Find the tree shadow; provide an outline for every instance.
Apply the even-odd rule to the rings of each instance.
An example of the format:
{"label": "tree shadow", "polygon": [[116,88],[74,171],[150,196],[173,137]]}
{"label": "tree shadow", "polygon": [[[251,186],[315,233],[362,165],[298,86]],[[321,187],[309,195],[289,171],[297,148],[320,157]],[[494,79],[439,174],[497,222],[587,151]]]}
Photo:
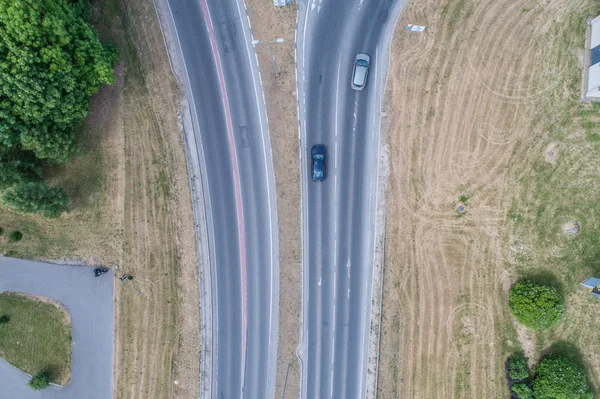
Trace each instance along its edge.
{"label": "tree shadow", "polygon": [[563,341],[557,341],[550,346],[542,350],[541,355],[542,360],[551,354],[559,355],[567,358],[578,366],[584,370],[588,370],[582,354],[578,347],[573,344],[569,342]]}
{"label": "tree shadow", "polygon": [[42,372],[46,374],[50,379],[51,383],[59,383],[60,374],[59,373],[59,369],[60,368],[55,365],[48,365],[42,369]]}
{"label": "tree shadow", "polygon": [[514,284],[525,281],[533,281],[537,283],[553,287],[558,291],[560,295],[564,297],[564,287],[561,281],[551,272],[545,269],[534,268],[532,269],[528,269],[523,271],[520,278]]}

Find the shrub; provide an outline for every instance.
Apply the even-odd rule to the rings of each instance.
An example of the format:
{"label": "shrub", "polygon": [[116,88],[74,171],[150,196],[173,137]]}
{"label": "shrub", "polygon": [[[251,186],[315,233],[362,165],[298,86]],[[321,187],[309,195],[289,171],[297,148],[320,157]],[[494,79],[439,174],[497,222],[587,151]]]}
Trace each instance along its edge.
{"label": "shrub", "polygon": [[0,317],[0,324],[4,324],[8,322],[10,319],[8,315],[3,315],[1,316]]}
{"label": "shrub", "polygon": [[527,384],[523,383],[518,383],[513,385],[512,386],[512,390],[517,397],[517,398],[522,399],[533,399],[533,392],[532,390]]}
{"label": "shrub", "polygon": [[519,322],[525,326],[537,330],[548,329],[561,321],[564,315],[564,309],[563,298],[555,288],[530,281],[524,281],[516,284],[510,292],[509,297],[509,306],[512,313]]}
{"label": "shrub", "polygon": [[539,367],[537,375],[533,383],[533,391],[536,399],[592,399],[593,395],[590,389],[585,372],[582,368],[567,358],[556,354],[551,354],[542,360]]}
{"label": "shrub", "polygon": [[20,231],[15,231],[11,232],[9,237],[11,242],[17,242],[21,240],[23,235]]}
{"label": "shrub", "polygon": [[515,353],[508,359],[507,366],[508,377],[512,380],[520,381],[528,378],[529,376],[528,365],[527,360],[522,353]]}
{"label": "shrub", "polygon": [[50,378],[46,372],[42,371],[41,371],[31,378],[31,379],[28,384],[32,389],[36,390],[40,390],[44,389],[48,387],[50,382]]}
{"label": "shrub", "polygon": [[0,234],[1,236],[4,232],[4,230],[1,226],[0,228]]}
{"label": "shrub", "polygon": [[17,184],[5,190],[2,196],[2,201],[3,205],[12,208],[15,212],[23,214],[38,214],[47,219],[52,219],[57,218],[63,213],[69,211],[70,199],[64,190],[59,187],[49,187],[47,183],[43,182],[30,182]]}

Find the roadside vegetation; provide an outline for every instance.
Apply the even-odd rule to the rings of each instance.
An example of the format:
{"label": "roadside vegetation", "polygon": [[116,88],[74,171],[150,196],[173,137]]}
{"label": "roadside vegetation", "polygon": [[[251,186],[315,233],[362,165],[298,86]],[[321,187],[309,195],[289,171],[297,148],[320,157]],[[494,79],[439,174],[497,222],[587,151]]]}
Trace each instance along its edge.
{"label": "roadside vegetation", "polygon": [[[0,207],[0,222],[4,232],[0,239],[0,253],[14,257],[93,265],[118,266],[119,272],[134,276],[134,280],[117,283],[115,294],[115,397],[135,399],[148,398],[198,398],[199,334],[198,283],[194,225],[184,150],[178,117],[178,110],[182,93],[171,71],[152,0],[90,0],[89,22],[98,33],[99,43],[112,43],[119,55],[114,71],[114,83],[102,85],[89,101],[89,112],[81,124],[76,126],[72,147],[67,162],[44,163],[39,182],[47,182],[49,187],[62,187],[70,198],[69,211],[54,220],[15,212],[9,208]],[[11,240],[10,232],[19,232],[20,240]]]}
{"label": "roadside vegetation", "polygon": [[88,23],[91,13],[91,7],[87,0],[40,0],[22,1],[0,0],[0,114],[0,185],[2,205],[24,214],[39,214],[44,218],[53,219],[68,211],[69,201],[66,192],[60,187],[48,187],[43,170],[51,165],[69,160],[76,151],[79,126],[88,113],[89,97],[98,91],[101,85],[114,82],[113,66],[117,59],[117,51],[111,43],[101,44],[96,32]]}
{"label": "roadside vegetation", "polygon": [[[70,318],[66,311],[52,303],[13,293],[1,293],[0,298],[0,356],[16,367],[34,376],[39,373],[44,374],[49,382],[65,385],[70,380],[71,354],[71,331]],[[42,379],[36,379],[35,387],[41,387]]]}
{"label": "roadside vegetation", "polygon": [[516,284],[511,290],[509,296],[509,306],[512,313],[519,322],[527,327],[537,330],[547,329],[553,326],[562,320],[564,313],[563,298],[555,288],[530,281],[523,281]]}
{"label": "roadside vegetation", "polygon": [[[600,105],[581,102],[581,68],[587,18],[600,14],[600,2],[593,0],[535,2],[501,0],[436,2],[432,0],[407,6],[397,28],[390,71],[389,103],[386,110],[391,158],[390,190],[387,215],[386,268],[379,393],[382,398],[407,397],[506,398],[506,358],[522,350],[529,366],[529,377],[508,382],[512,397],[585,398],[597,393],[600,385],[600,359],[596,356],[599,334],[595,326],[600,323],[600,302],[579,285],[587,276],[600,276],[600,185]],[[566,371],[576,366],[577,373],[544,378],[544,370],[560,370],[551,366],[556,355]],[[428,28],[420,35],[405,32],[402,27],[417,21]],[[457,201],[468,191],[468,211],[456,218]],[[547,387],[550,380],[566,379],[574,383],[563,390],[557,383],[554,391]],[[559,396],[568,391],[581,396]]]}

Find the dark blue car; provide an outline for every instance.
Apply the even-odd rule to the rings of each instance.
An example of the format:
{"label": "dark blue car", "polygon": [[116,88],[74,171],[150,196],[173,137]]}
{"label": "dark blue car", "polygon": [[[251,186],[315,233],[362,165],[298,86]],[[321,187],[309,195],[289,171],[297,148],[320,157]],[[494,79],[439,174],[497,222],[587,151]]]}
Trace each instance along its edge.
{"label": "dark blue car", "polygon": [[324,180],[325,176],[325,159],[326,151],[324,145],[319,144],[313,146],[311,151],[312,159],[312,181],[320,181]]}

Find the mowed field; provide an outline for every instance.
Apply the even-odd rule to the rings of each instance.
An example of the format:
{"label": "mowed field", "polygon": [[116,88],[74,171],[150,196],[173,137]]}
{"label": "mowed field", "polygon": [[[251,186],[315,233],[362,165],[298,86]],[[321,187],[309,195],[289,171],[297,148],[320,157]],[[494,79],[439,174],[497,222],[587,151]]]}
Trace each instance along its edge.
{"label": "mowed field", "polygon": [[[444,1],[427,0],[408,2],[397,27],[393,43],[384,120],[391,155],[390,189],[387,196],[387,235],[379,389],[379,398],[509,398],[503,367],[508,354],[523,348],[533,366],[550,346],[569,352],[585,364],[596,393],[600,379],[600,362],[597,357],[600,304],[577,285],[587,276],[600,273],[600,253],[596,246],[600,225],[599,107],[579,103],[586,18],[599,14],[598,3],[587,0],[524,1],[520,0]],[[550,332],[534,333],[518,327],[508,309],[508,291],[514,282],[526,276],[556,285],[566,296],[566,319]],[[563,233],[563,224],[578,221],[582,231],[572,238]],[[407,24],[427,25],[424,33],[409,33],[403,30]],[[467,211],[461,215],[455,210],[462,201]]]}
{"label": "mowed field", "polygon": [[[198,273],[194,225],[184,147],[178,117],[182,93],[172,74],[152,0],[93,0],[92,24],[99,30],[101,40],[114,42],[119,51],[119,62],[116,67],[114,85],[102,87],[91,100],[90,113],[82,128],[79,153],[70,162],[48,169],[51,182],[63,186],[73,200],[72,211],[53,222],[34,217],[24,217],[0,208],[0,226],[5,231],[0,240],[0,252],[16,257],[49,259],[119,267],[115,274],[127,273],[133,276],[132,281],[116,282],[115,335],[115,398],[197,398],[199,394],[199,324]],[[23,239],[17,243],[8,242],[8,233],[15,230],[23,232]]]}

